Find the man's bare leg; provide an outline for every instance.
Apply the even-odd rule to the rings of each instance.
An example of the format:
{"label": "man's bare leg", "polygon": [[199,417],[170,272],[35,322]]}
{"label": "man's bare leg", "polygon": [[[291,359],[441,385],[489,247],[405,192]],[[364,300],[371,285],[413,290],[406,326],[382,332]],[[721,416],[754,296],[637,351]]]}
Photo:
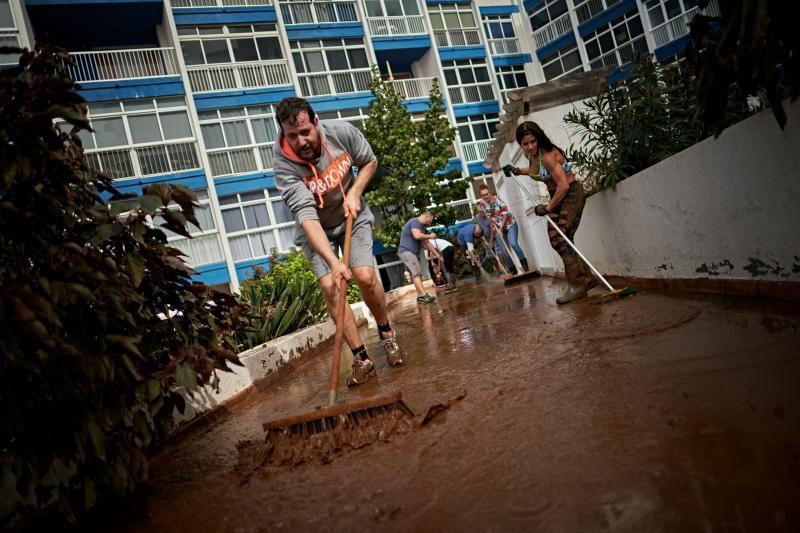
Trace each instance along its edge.
{"label": "man's bare leg", "polygon": [[[333,283],[333,277],[330,273],[319,279],[319,283],[330,315],[335,321],[337,317],[339,292],[339,288]],[[349,305],[345,305],[344,328],[344,338],[348,345],[352,349],[364,345],[360,337],[352,310]]]}
{"label": "man's bare leg", "polygon": [[371,267],[356,267],[352,269],[353,276],[358,284],[364,301],[376,320],[379,332],[388,361],[391,366],[397,366],[402,365],[406,355],[404,350],[397,344],[395,331],[389,326],[388,312],[383,287],[377,276],[376,270]]}
{"label": "man's bare leg", "polygon": [[421,276],[415,276],[413,279],[413,284],[416,290],[417,294],[417,296],[424,296],[425,293],[421,279]]}

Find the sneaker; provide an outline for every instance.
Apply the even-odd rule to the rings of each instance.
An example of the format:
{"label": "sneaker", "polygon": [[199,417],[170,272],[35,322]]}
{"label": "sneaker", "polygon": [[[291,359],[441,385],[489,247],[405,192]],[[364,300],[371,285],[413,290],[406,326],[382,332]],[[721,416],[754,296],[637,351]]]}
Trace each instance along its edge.
{"label": "sneaker", "polygon": [[397,343],[396,333],[394,333],[390,336],[385,336],[381,335],[381,339],[385,353],[386,353],[387,361],[390,366],[399,366],[403,364],[406,356],[406,351]]}
{"label": "sneaker", "polygon": [[368,359],[366,360],[358,361],[354,361],[352,367],[352,374],[347,382],[347,386],[351,387],[360,385],[376,375],[376,371],[373,362]]}
{"label": "sneaker", "polygon": [[434,301],[435,301],[435,297],[427,293],[425,295],[417,297],[417,303],[430,303]]}

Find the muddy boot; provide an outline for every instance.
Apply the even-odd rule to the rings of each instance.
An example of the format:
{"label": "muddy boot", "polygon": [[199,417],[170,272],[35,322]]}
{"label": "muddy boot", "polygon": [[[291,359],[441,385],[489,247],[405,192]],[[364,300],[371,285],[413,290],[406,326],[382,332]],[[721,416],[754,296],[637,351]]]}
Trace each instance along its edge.
{"label": "muddy boot", "polygon": [[483,281],[480,267],[473,265],[472,266],[473,274],[474,274],[476,282],[480,283]]}
{"label": "muddy boot", "polygon": [[391,334],[381,335],[381,340],[387,359],[388,364],[393,367],[400,366],[403,364],[406,357],[406,351],[397,343],[396,335],[393,330]]}
{"label": "muddy boot", "polygon": [[590,267],[586,263],[581,260],[580,262],[582,270],[582,279],[585,285],[587,292],[598,285],[599,281],[592,271]]}
{"label": "muddy boot", "polygon": [[528,262],[526,258],[525,258],[520,259],[520,260],[523,271],[523,272],[527,272],[529,271],[529,267]]}
{"label": "muddy boot", "polygon": [[507,269],[510,275],[515,276],[519,273],[518,272],[515,266],[513,263],[509,264]]}
{"label": "muddy boot", "polygon": [[557,304],[565,304],[585,297],[587,291],[579,257],[570,255],[562,258],[564,263],[566,276],[569,286],[565,292],[555,300]]}
{"label": "muddy boot", "polygon": [[456,275],[453,273],[448,273],[447,275],[448,279],[448,282],[446,286],[446,292],[453,292],[453,291],[457,290],[456,285]]}
{"label": "muddy boot", "polygon": [[376,375],[376,371],[373,362],[368,359],[366,360],[354,360],[352,367],[352,374],[350,378],[348,378],[347,385],[349,387],[357,386],[362,384]]}

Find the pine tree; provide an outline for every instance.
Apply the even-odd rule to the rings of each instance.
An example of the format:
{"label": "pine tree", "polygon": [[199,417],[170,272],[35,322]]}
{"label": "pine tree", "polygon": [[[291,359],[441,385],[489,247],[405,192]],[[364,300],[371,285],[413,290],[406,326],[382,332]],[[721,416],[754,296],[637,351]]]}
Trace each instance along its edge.
{"label": "pine tree", "polygon": [[376,237],[389,247],[397,247],[403,225],[412,216],[435,205],[432,209],[437,224],[449,225],[456,221],[456,210],[445,203],[463,198],[468,178],[462,178],[459,172],[443,173],[453,152],[452,147],[455,131],[444,114],[444,102],[437,82],[434,80],[430,96],[430,104],[423,121],[415,123],[403,103],[403,98],[392,85],[381,80],[377,67],[373,67],[371,90],[375,98],[369,108],[369,114],[364,123],[364,133],[379,161],[379,169],[367,195],[367,203],[383,212],[383,222],[375,231]]}

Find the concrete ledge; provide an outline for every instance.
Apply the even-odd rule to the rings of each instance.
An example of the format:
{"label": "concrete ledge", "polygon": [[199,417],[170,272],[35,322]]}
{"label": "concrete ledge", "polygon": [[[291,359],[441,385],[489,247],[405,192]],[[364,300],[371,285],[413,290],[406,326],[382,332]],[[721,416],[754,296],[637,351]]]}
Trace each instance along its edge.
{"label": "concrete ledge", "polygon": [[627,286],[631,286],[636,288],[674,292],[706,294],[720,294],[743,297],[763,297],[772,299],[796,301],[800,300],[800,282],[719,278],[649,278],[613,276],[607,276],[608,281],[617,288]]}
{"label": "concrete ledge", "polygon": [[[182,424],[210,411],[239,394],[281,368],[292,360],[300,357],[308,351],[330,339],[335,335],[335,323],[330,318],[325,321],[294,332],[241,353],[239,357],[244,366],[231,366],[233,372],[219,372],[219,393],[208,387],[197,390],[191,395],[184,393],[186,408],[183,414],[175,412],[175,419],[178,424]],[[367,322],[374,324],[374,318],[363,301],[351,305],[358,325],[362,325]],[[412,284],[386,293],[387,307],[391,307],[408,294],[415,292]],[[423,285],[433,286],[430,281]]]}

